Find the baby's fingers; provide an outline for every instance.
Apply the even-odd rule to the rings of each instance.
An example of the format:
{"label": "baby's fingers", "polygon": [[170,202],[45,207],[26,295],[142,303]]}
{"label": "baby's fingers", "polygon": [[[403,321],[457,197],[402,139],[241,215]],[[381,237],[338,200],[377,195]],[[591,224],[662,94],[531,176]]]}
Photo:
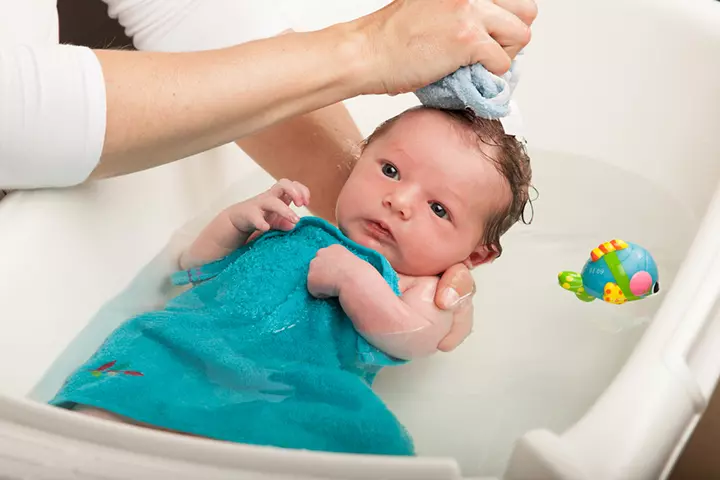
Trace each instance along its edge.
{"label": "baby's fingers", "polygon": [[294,225],[299,221],[298,215],[282,200],[275,197],[267,197],[262,203],[262,207],[266,214],[266,216],[274,214],[281,218],[290,222]]}
{"label": "baby's fingers", "polygon": [[263,232],[270,230],[271,226],[266,220],[263,210],[255,209],[247,215],[247,220],[253,225],[256,230]]}
{"label": "baby's fingers", "polygon": [[300,184],[286,179],[281,179],[270,189],[270,193],[275,197],[283,201],[287,206],[292,202],[298,206],[302,206],[306,205],[305,196]]}
{"label": "baby's fingers", "polygon": [[296,202],[296,205],[300,206],[305,206],[309,205],[310,201],[310,190],[303,184],[299,182],[293,182],[295,185],[300,191],[302,195],[302,199],[303,201],[302,205],[298,205]]}

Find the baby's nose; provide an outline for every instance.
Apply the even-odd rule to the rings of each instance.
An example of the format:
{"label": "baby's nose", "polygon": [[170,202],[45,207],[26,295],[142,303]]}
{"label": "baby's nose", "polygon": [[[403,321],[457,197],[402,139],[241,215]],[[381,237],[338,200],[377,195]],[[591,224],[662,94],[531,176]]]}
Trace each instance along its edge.
{"label": "baby's nose", "polygon": [[389,195],[383,201],[383,205],[394,213],[398,215],[401,219],[406,220],[410,219],[412,215],[412,210],[409,202],[399,196],[395,196]]}

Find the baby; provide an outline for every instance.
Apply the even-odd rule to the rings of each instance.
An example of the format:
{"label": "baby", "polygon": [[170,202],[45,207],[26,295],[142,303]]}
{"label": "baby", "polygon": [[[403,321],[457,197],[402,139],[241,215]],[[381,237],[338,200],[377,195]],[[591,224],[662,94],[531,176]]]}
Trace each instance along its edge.
{"label": "baby", "polygon": [[461,261],[471,269],[501,255],[500,238],[521,216],[528,198],[531,170],[524,148],[514,137],[506,136],[499,122],[479,119],[468,113],[415,108],[385,122],[366,140],[360,157],[337,200],[336,227],[316,217],[299,218],[288,205],[307,206],[311,193],[300,183],[282,180],[268,191],[224,210],[208,225],[181,258],[181,271],[174,275],[175,284],[191,283],[194,287],[171,300],[163,310],[139,315],[117,328],[88,362],[70,376],[51,404],[96,416],[187,434],[252,444],[352,453],[413,455],[412,441],[402,425],[369,387],[380,368],[434,353],[451,326],[451,315],[436,308],[433,300],[439,273]]}

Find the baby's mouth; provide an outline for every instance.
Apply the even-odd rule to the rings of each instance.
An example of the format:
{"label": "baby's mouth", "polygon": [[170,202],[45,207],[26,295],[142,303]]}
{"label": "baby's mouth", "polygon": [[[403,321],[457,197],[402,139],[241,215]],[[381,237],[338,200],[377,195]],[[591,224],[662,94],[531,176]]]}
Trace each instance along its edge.
{"label": "baby's mouth", "polygon": [[394,237],[388,225],[383,222],[369,220],[364,222],[364,227],[368,235],[375,239],[379,241],[394,241]]}

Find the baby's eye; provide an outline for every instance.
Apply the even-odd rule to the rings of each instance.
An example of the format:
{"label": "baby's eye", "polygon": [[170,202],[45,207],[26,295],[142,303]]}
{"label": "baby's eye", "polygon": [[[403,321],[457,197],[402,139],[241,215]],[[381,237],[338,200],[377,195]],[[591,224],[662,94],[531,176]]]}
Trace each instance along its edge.
{"label": "baby's eye", "polygon": [[399,173],[396,167],[393,165],[389,163],[384,163],[382,166],[382,171],[384,175],[390,178],[395,179],[399,179]]}
{"label": "baby's eye", "polygon": [[441,218],[446,219],[448,218],[448,213],[445,208],[444,206],[439,203],[435,202],[431,202],[430,207],[433,212],[436,215]]}

